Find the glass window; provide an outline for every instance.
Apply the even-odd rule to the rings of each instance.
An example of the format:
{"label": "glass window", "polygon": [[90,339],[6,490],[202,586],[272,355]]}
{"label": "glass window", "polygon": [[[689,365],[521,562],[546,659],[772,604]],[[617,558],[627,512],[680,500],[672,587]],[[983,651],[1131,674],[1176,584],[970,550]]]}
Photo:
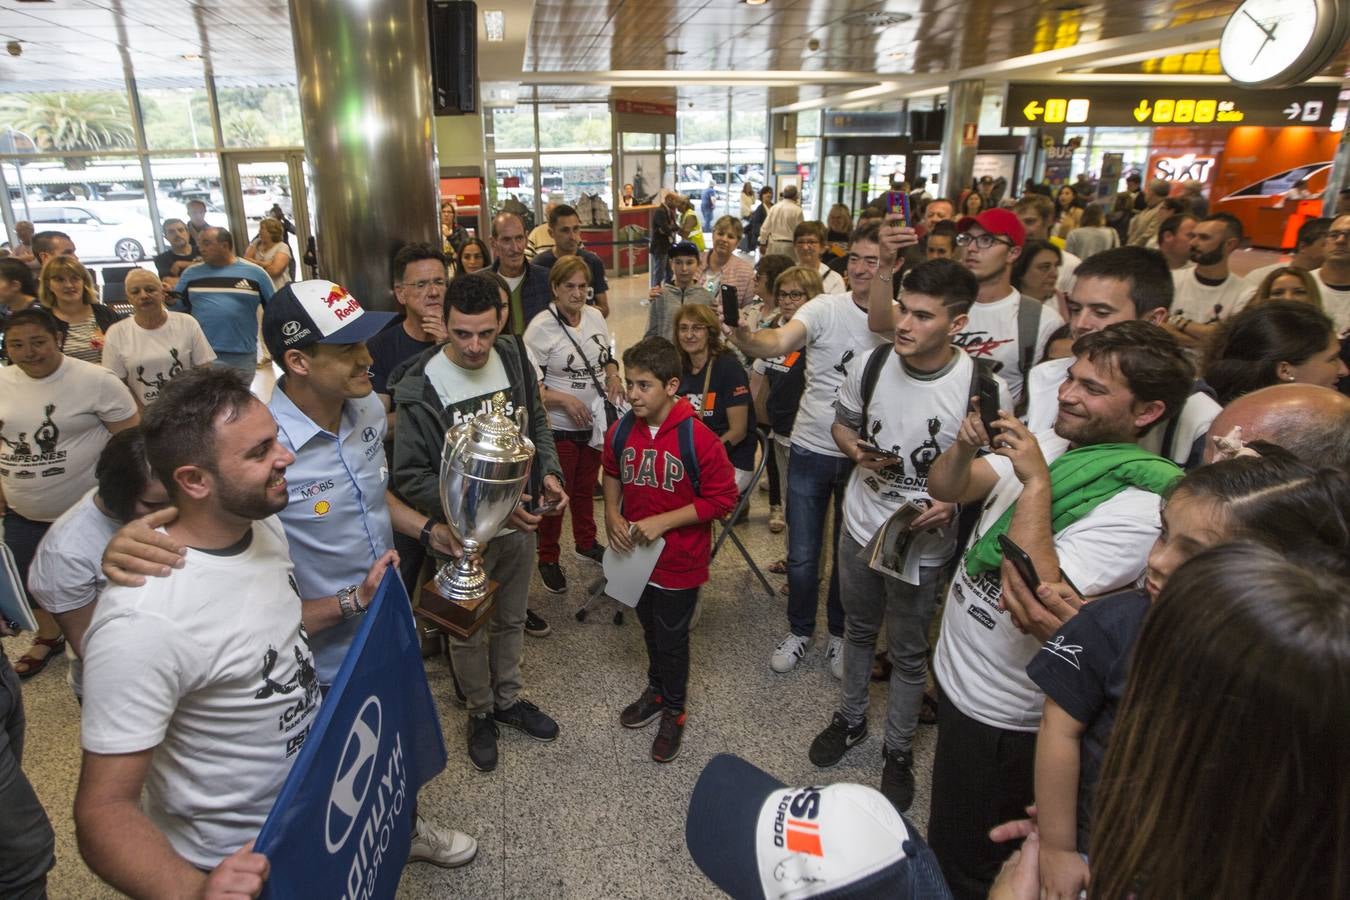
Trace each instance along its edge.
{"label": "glass window", "polygon": [[303,145],[303,130],[300,115],[296,84],[233,86],[226,86],[218,79],[216,92],[225,147],[283,147]]}
{"label": "glass window", "polygon": [[141,105],[148,149],[157,150],[213,148],[215,143],[211,122],[209,98],[203,85],[172,88],[138,89]]}
{"label": "glass window", "polygon": [[541,209],[547,203],[548,195],[553,192],[561,193],[566,203],[574,205],[581,194],[599,195],[612,210],[614,206],[612,194],[612,154],[592,154],[543,155],[540,160],[541,170]]}
{"label": "glass window", "polygon": [[2,163],[15,219],[33,221],[37,231],[60,230],[69,235],[81,260],[88,264],[142,261],[156,254],[155,224],[150,220],[141,166],[137,157],[101,158],[95,156],[60,159],[37,159],[20,164],[13,160]]}
{"label": "glass window", "polygon": [[660,135],[643,133],[623,133],[622,138],[623,149],[628,151],[643,150],[660,150]]}
{"label": "glass window", "polygon": [[817,109],[798,113],[797,126],[797,133],[799,137],[820,135],[821,110]]}
{"label": "glass window", "polygon": [[506,108],[489,108],[488,113],[486,140],[489,153],[496,151],[534,150],[535,146],[534,106],[524,104]]}
{"label": "glass window", "polygon": [[538,195],[535,186],[534,163],[529,159],[496,159],[493,163],[496,176],[488,181],[489,201],[490,212],[494,214],[502,209],[507,200],[513,198],[521,203],[529,210],[531,221],[527,221],[527,226],[531,227],[538,222],[532,221],[538,210],[536,206]]}
{"label": "glass window", "polygon": [[539,145],[541,150],[582,149],[593,151],[607,151],[612,145],[609,106],[605,103],[563,104],[540,104],[538,108],[539,132]]}
{"label": "glass window", "polygon": [[135,150],[135,139],[127,96],[124,91],[86,91],[82,92],[34,92],[7,94],[0,99],[0,130],[10,128],[31,138],[39,153],[46,152]]}

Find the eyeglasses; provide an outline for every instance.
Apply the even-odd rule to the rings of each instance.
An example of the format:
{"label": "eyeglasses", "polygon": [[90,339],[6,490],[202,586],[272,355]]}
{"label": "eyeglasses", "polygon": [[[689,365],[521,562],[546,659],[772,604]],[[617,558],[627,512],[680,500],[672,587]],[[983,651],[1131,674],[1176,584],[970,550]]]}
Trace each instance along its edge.
{"label": "eyeglasses", "polygon": [[957,235],[956,240],[957,245],[964,247],[972,244],[979,249],[989,249],[997,243],[1002,243],[1008,246],[1013,246],[1013,242],[988,233],[973,235],[968,232]]}
{"label": "eyeglasses", "polygon": [[418,293],[425,293],[431,286],[440,289],[444,289],[448,282],[443,278],[436,278],[434,279],[426,279],[413,282],[402,282],[403,286],[412,290]]}
{"label": "eyeglasses", "polygon": [[807,299],[808,295],[806,291],[778,291],[778,299],[783,300],[792,300],[794,301]]}
{"label": "eyeglasses", "polygon": [[677,329],[678,333],[687,333],[691,334],[708,331],[707,326],[700,324],[681,323]]}

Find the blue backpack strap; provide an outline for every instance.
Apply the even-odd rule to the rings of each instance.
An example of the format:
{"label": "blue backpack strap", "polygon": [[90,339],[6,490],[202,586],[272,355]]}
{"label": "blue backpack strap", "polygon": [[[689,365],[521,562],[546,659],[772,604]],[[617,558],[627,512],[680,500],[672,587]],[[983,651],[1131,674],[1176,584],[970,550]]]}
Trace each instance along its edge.
{"label": "blue backpack strap", "polygon": [[679,422],[677,426],[677,434],[682,462],[689,477],[695,496],[701,496],[701,473],[694,443],[694,418],[687,418]]}
{"label": "blue backpack strap", "polygon": [[615,459],[621,465],[622,454],[626,446],[626,442],[633,427],[635,418],[631,408],[619,420],[615,428],[612,440]]}

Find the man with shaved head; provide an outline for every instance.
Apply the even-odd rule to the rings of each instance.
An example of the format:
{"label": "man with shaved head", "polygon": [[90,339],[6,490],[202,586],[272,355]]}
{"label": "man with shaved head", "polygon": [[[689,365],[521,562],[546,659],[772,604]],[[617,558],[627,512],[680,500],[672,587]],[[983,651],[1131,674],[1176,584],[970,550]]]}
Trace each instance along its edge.
{"label": "man with shaved head", "polygon": [[523,219],[515,213],[504,211],[498,213],[491,222],[491,237],[494,259],[492,270],[504,278],[510,290],[507,321],[505,331],[516,336],[521,336],[530,319],[547,307],[552,298],[548,269],[535,265],[526,259],[526,236]]}
{"label": "man with shaved head", "polygon": [[1235,428],[1239,428],[1242,442],[1261,440],[1282,446],[1308,465],[1350,467],[1350,398],[1330,388],[1304,384],[1280,384],[1252,392],[1235,399],[1215,418],[1208,432],[1204,458],[1206,463],[1213,462],[1220,453],[1215,439],[1227,441]]}

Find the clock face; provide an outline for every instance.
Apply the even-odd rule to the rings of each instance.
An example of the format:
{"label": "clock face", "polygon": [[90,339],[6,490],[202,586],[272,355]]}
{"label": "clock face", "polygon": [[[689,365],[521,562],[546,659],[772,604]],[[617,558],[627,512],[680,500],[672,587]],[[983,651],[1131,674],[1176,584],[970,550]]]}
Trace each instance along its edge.
{"label": "clock face", "polygon": [[1236,82],[1253,84],[1270,81],[1297,67],[1300,60],[1313,44],[1324,39],[1318,28],[1327,24],[1319,21],[1319,3],[1315,0],[1246,0],[1235,11],[1224,29],[1219,45],[1220,61],[1226,74]]}

